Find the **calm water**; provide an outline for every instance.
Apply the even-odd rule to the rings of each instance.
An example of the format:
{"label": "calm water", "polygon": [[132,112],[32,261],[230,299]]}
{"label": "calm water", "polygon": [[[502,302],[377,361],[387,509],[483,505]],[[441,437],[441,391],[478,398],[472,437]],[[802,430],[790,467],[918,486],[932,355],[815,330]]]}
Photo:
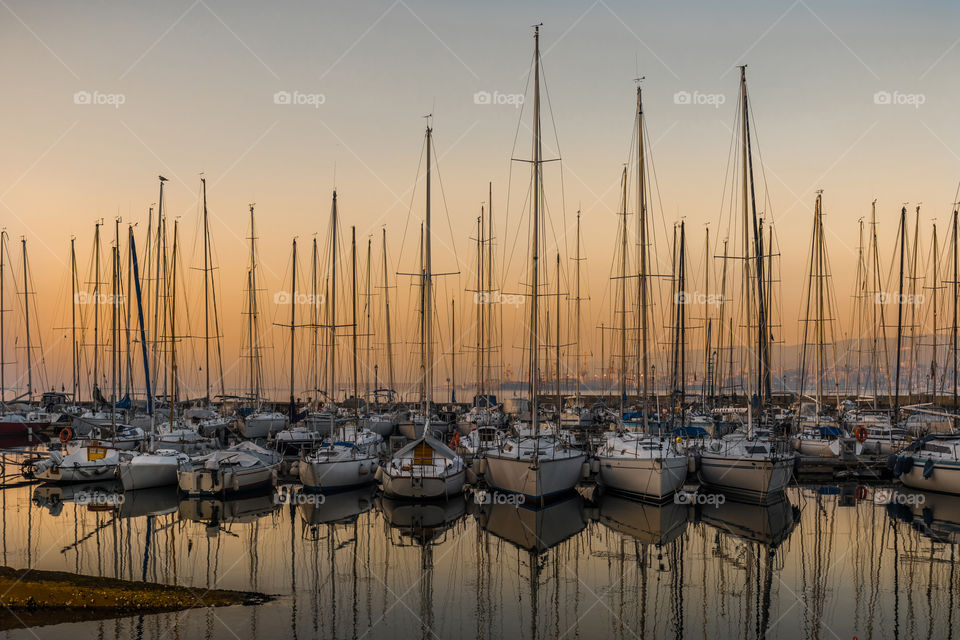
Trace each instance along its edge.
{"label": "calm water", "polygon": [[2,564],[193,586],[255,590],[279,595],[276,601],[257,607],[233,607],[0,631],[0,638],[313,638],[747,638],[951,638],[960,615],[954,613],[958,593],[957,544],[960,539],[960,499],[930,494],[893,508],[880,503],[874,489],[793,487],[784,501],[764,507],[742,504],[649,506],[607,495],[593,506],[578,496],[538,511],[504,504],[480,505],[466,499],[431,505],[410,505],[386,500],[367,490],[327,497],[324,504],[280,504],[270,495],[228,501],[179,499],[172,489],[127,494],[121,505],[77,504],[76,488],[26,487],[2,491]]}

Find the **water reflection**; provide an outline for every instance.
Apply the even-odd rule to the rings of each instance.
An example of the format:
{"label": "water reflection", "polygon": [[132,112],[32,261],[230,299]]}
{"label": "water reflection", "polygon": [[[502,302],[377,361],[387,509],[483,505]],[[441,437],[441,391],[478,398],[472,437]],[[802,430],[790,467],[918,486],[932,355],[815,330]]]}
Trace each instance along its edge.
{"label": "water reflection", "polygon": [[952,637],[955,599],[960,589],[955,560],[960,531],[960,497],[848,486],[793,488],[784,500],[761,506],[729,500],[714,504],[645,504],[609,494],[591,502],[575,495],[541,508],[468,498],[422,504],[386,499],[370,488],[308,499],[291,486],[272,493],[226,499],[184,499],[165,489],[120,493],[115,485],[100,483],[73,487],[20,487],[3,491],[3,564],[192,586],[258,590],[280,596],[271,604],[22,629],[3,622],[0,638],[61,637],[64,633],[121,637],[238,638],[315,637],[343,638],[450,637],[504,638],[763,637],[813,638],[854,637]]}

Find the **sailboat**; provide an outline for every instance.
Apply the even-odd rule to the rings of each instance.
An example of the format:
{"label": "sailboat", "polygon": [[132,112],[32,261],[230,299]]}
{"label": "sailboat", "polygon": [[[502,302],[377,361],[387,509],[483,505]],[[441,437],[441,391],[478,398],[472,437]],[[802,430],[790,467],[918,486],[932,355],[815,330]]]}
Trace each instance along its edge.
{"label": "sailboat", "polygon": [[407,437],[414,436],[411,442],[393,454],[390,459],[377,470],[377,479],[381,484],[386,495],[393,497],[427,499],[452,497],[462,492],[466,474],[466,465],[458,454],[434,436],[434,432],[446,433],[449,425],[433,423],[433,358],[432,339],[433,280],[431,251],[432,241],[430,190],[432,139],[432,127],[428,117],[426,132],[426,212],[422,246],[423,264],[421,272],[421,306],[422,405],[419,415],[414,415],[410,423],[399,425],[402,433],[407,426]]}
{"label": "sailboat", "polygon": [[[746,342],[748,370],[746,375],[747,415],[746,429],[709,441],[702,450],[699,474],[700,482],[708,487],[762,501],[766,501],[780,495],[792,477],[796,455],[785,450],[780,441],[758,437],[754,427],[754,411],[763,409],[770,396],[769,338],[765,295],[768,291],[763,270],[762,227],[757,217],[753,180],[745,67],[740,66],[739,126],[741,135],[743,252],[743,289],[746,297],[744,309],[747,316],[748,338]],[[756,370],[758,395],[753,397],[753,375]],[[755,352],[749,345],[755,338],[758,344]]]}
{"label": "sailboat", "polygon": [[[387,362],[387,387],[374,389],[374,394],[376,401],[373,408],[368,407],[367,415],[362,419],[362,425],[382,437],[387,438],[393,434],[399,421],[399,411],[394,405],[395,386],[389,290],[390,286],[388,276],[388,261],[386,245],[386,227],[382,232],[383,291],[385,335],[385,346]],[[368,243],[368,289],[370,275],[370,252]],[[386,398],[386,405],[381,405],[381,398]],[[368,333],[372,330],[368,323]]]}
{"label": "sailboat", "polygon": [[[823,228],[822,193],[818,193],[816,197],[807,289],[805,299],[805,310],[799,393],[800,399],[800,409],[798,413],[797,431],[792,441],[794,449],[803,455],[821,457],[840,457],[844,452],[854,449],[858,456],[862,450],[862,444],[847,436],[835,418],[826,411],[823,405],[824,384],[829,374],[833,374],[836,398],[839,406],[839,392],[837,388],[835,361],[828,365],[828,354],[833,348],[832,318],[836,317]],[[812,348],[814,361],[812,374],[816,387],[812,406],[804,403],[808,369],[807,364],[808,348]]]}
{"label": "sailboat", "polygon": [[[687,454],[677,450],[673,442],[651,431],[649,421],[649,401],[644,388],[643,407],[643,429],[639,431],[625,428],[623,420],[623,405],[626,394],[626,357],[620,360],[621,408],[618,429],[608,433],[596,455],[600,468],[600,483],[606,489],[660,502],[674,495],[687,479]],[[638,347],[642,368],[640,375],[645,387],[649,375],[647,354],[650,323],[649,276],[646,165],[645,161],[643,103],[641,87],[637,84],[637,158],[639,249],[637,276],[639,280],[637,308],[640,331]],[[620,300],[621,346],[626,356],[627,279],[627,171],[625,167],[623,174],[623,189],[620,236]],[[684,312],[683,295],[675,295],[674,301],[676,333],[673,352],[678,356],[683,337],[682,332]],[[682,294],[685,237],[681,221],[677,290]],[[674,360],[674,383],[682,383],[681,365]],[[683,397],[681,393],[678,399],[682,409]]]}
{"label": "sailboat", "polygon": [[[599,482],[607,489],[659,502],[675,494],[684,485],[688,470],[688,455],[676,450],[674,443],[658,434],[652,433],[649,422],[649,400],[647,395],[648,365],[648,335],[651,319],[649,293],[649,231],[647,211],[647,178],[644,136],[645,130],[642,101],[642,89],[638,83],[636,104],[638,201],[639,253],[637,261],[639,332],[638,348],[642,368],[640,375],[644,388],[642,417],[644,422],[642,431],[624,428],[623,405],[626,393],[627,275],[627,169],[623,171],[620,247],[620,311],[622,355],[620,372],[621,384],[621,411],[617,430],[608,433],[596,455],[599,465]],[[681,319],[684,312],[682,296],[675,296],[675,316]],[[683,339],[680,329],[682,322],[676,321],[676,347]],[[682,275],[684,236],[681,229],[680,252],[680,270]],[[678,279],[677,286],[682,291],[682,280]]]}
{"label": "sailboat", "polygon": [[[298,466],[298,473],[305,490],[316,492],[342,491],[374,482],[374,475],[377,469],[377,454],[381,440],[380,436],[360,427],[357,368],[359,355],[357,351],[357,325],[356,280],[357,274],[355,232],[355,226],[352,230],[352,298],[353,302],[352,339],[354,394],[354,424],[332,426],[329,437],[318,447],[302,456]],[[333,294],[330,300],[331,339],[329,357],[331,386],[335,388],[336,374],[336,330],[337,324],[336,297],[337,233],[338,224],[335,193],[331,229],[331,285]]]}
{"label": "sailboat", "polygon": [[260,389],[261,377],[259,334],[259,319],[257,305],[257,285],[256,274],[257,270],[256,243],[254,220],[254,207],[252,203],[249,207],[250,217],[250,264],[248,275],[247,328],[250,352],[248,353],[251,390],[252,410],[244,416],[239,425],[240,433],[247,439],[264,438],[286,427],[288,423],[287,416],[276,411],[264,410],[261,405]]}
{"label": "sailboat", "polygon": [[495,490],[523,495],[537,502],[563,494],[573,489],[580,480],[586,453],[569,445],[541,425],[539,387],[541,339],[539,309],[540,251],[543,186],[542,177],[542,151],[540,117],[540,73],[539,24],[534,31],[534,107],[532,177],[531,188],[532,206],[530,279],[529,352],[530,429],[521,426],[523,435],[502,439],[498,449],[487,452],[483,471],[487,484]]}

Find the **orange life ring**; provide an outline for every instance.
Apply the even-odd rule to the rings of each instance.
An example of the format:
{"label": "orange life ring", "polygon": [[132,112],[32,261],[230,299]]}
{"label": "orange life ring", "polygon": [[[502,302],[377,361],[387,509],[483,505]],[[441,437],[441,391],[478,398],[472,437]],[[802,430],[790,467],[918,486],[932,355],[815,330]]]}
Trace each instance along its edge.
{"label": "orange life ring", "polygon": [[453,437],[450,442],[450,448],[455,450],[458,446],[459,445],[460,435],[459,433],[455,433]]}
{"label": "orange life ring", "polygon": [[59,434],[59,439],[61,443],[65,443],[69,441],[73,438],[73,430],[69,427],[64,427]]}
{"label": "orange life ring", "polygon": [[855,437],[858,442],[863,443],[867,438],[868,433],[866,428],[860,425],[855,431]]}

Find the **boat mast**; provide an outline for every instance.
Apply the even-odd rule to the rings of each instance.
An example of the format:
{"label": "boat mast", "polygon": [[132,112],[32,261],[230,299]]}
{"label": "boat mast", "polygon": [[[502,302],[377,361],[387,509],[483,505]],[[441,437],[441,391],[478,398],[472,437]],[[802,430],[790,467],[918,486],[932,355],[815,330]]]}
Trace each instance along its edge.
{"label": "boat mast", "polygon": [[318,266],[317,243],[316,235],[312,241],[311,272],[311,292],[312,296],[311,313],[312,343],[313,367],[313,378],[312,382],[313,392],[313,403],[314,409],[318,406],[319,372],[319,346],[318,333],[319,329],[318,306]]}
{"label": "boat mast", "polygon": [[[771,378],[769,356],[769,341],[765,295],[764,254],[756,207],[749,119],[749,111],[744,64],[741,68],[742,123],[743,169],[743,202],[745,242],[749,241],[748,217],[752,218],[756,271],[758,370],[758,391],[761,409],[769,402],[771,394]],[[748,293],[748,318],[750,309],[751,297]],[[749,249],[745,247],[745,258],[749,258]],[[747,188],[749,180],[749,204]],[[748,280],[748,292],[751,287]]]}
{"label": "boat mast", "polygon": [[295,338],[297,295],[296,284],[297,260],[297,242],[295,237],[292,242],[292,256],[291,279],[290,304],[291,308],[290,319],[290,383],[289,406],[290,422],[294,423],[296,419],[295,384]]}
{"label": "boat mast", "polygon": [[93,305],[94,335],[93,346],[94,350],[93,355],[93,382],[92,395],[95,409],[99,404],[98,394],[99,386],[99,301],[100,296],[99,292],[100,280],[100,228],[102,221],[98,220],[95,224],[94,253],[94,286]]}
{"label": "boat mast", "polygon": [[352,365],[353,381],[354,410],[355,418],[359,421],[359,396],[358,367],[358,337],[357,333],[358,321],[357,294],[357,262],[356,239],[356,226],[351,226],[351,253],[352,269],[351,273],[352,281],[352,349],[353,361]]}
{"label": "boat mast", "polygon": [[937,230],[936,223],[932,224],[932,274],[933,278],[932,293],[933,304],[932,311],[932,354],[930,366],[930,374],[931,382],[930,386],[931,394],[931,402],[935,402],[936,398],[936,374],[937,352],[937,332],[938,322],[937,310],[938,268],[938,259]]}
{"label": "boat mast", "polygon": [[255,407],[260,405],[259,355],[259,338],[257,334],[257,307],[256,262],[254,206],[253,202],[249,206],[251,235],[250,240],[250,258],[248,314],[248,327],[250,342],[250,368],[252,399]]}
{"label": "boat mast", "polygon": [[906,236],[906,209],[904,205],[901,210],[900,231],[900,245],[899,268],[897,336],[896,341],[896,357],[894,391],[894,412],[893,421],[895,425],[899,420],[901,354],[902,344],[903,312],[903,297],[905,248]]}
{"label": "boat mast", "polygon": [[[365,360],[368,368],[372,360],[371,353],[371,276],[372,250],[372,238],[368,236],[366,271],[365,300],[365,329],[364,333],[365,349]],[[369,369],[365,369],[365,398],[369,404],[371,396],[371,379],[369,373]],[[378,381],[374,380],[375,385]]]}
{"label": "boat mast", "polygon": [[386,342],[389,384],[391,391],[395,390],[394,368],[390,316],[389,288],[387,252],[386,245],[386,229],[382,228],[382,240],[384,291]]}
{"label": "boat mast", "polygon": [[[336,332],[337,270],[337,233],[338,219],[336,190],[334,189],[332,199],[331,222],[331,236],[330,240],[331,252],[330,301],[330,340],[329,363],[329,375],[330,397],[331,402],[335,402],[336,394]],[[331,413],[331,428],[334,419]]]}
{"label": "boat mast", "polygon": [[432,128],[430,124],[430,116],[427,116],[428,124],[426,130],[426,192],[424,242],[424,274],[423,279],[424,297],[423,314],[424,348],[425,398],[426,408],[428,415],[432,404],[433,374],[432,304],[432,273],[431,184]]}
{"label": "boat mast", "polygon": [[539,23],[535,27],[534,76],[534,115],[532,177],[532,210],[531,215],[532,235],[531,260],[530,264],[531,274],[530,345],[530,356],[529,368],[532,428],[535,437],[539,435],[539,386],[538,382],[539,362],[539,245],[541,194],[542,187],[541,166],[540,90],[540,78]]}
{"label": "boat mast", "polygon": [[170,387],[169,391],[170,397],[169,415],[170,430],[173,431],[174,427],[176,409],[177,393],[176,326],[176,273],[178,253],[178,226],[179,220],[174,220],[173,244],[171,257],[170,300],[170,373]]}
{"label": "boat mast", "polygon": [[619,397],[619,408],[621,420],[625,411],[626,393],[626,367],[627,361],[626,342],[627,284],[627,252],[628,248],[627,237],[627,170],[624,166],[621,178],[621,211],[622,221],[620,233],[621,242],[620,253],[620,309],[619,313],[620,335]]}
{"label": "boat mast", "polygon": [[644,146],[644,123],[642,103],[642,89],[638,79],[637,88],[637,118],[638,162],[637,166],[638,176],[638,221],[639,243],[638,296],[638,301],[640,340],[639,346],[641,367],[640,376],[642,383],[642,405],[644,432],[649,432],[649,392],[648,315],[648,274],[646,198],[647,199],[645,178],[646,172]]}
{"label": "boat mast", "polygon": [[484,383],[483,379],[484,363],[483,353],[484,323],[484,307],[492,302],[483,291],[483,259],[484,254],[483,243],[483,225],[484,209],[481,205],[481,214],[477,219],[477,279],[476,294],[478,302],[477,307],[477,322],[478,328],[476,333],[477,371],[477,392],[480,397],[484,397]]}
{"label": "boat mast", "polygon": [[451,304],[451,403],[456,403],[456,350],[455,299],[451,299]]}
{"label": "boat mast", "polygon": [[4,276],[5,254],[7,233],[4,228],[0,232],[0,404],[4,403],[5,395],[5,325],[4,320],[6,311],[5,307],[4,286]]}
{"label": "boat mast", "polygon": [[22,244],[23,272],[24,301],[26,339],[27,377],[27,398],[28,402],[32,400],[32,352],[29,310],[30,306],[29,301],[29,294],[27,252],[26,240],[24,236],[21,240]]}
{"label": "boat mast", "polygon": [[576,330],[576,343],[577,347],[575,378],[576,376],[576,406],[578,410],[581,406],[581,354],[579,353],[581,341],[581,299],[580,284],[581,238],[580,231],[581,215],[578,209],[577,218],[577,235],[575,264],[576,274],[575,314]]}
{"label": "boat mast", "polygon": [[559,425],[560,414],[562,401],[561,400],[561,340],[560,301],[561,294],[560,289],[560,254],[558,251],[556,261],[556,327],[555,331],[556,343],[556,364],[555,368],[556,380],[556,404],[555,409],[557,417],[557,424]]}
{"label": "boat mast", "polygon": [[112,315],[111,322],[111,387],[110,391],[112,436],[116,438],[117,377],[117,356],[118,314],[117,303],[119,247],[119,243],[115,243],[111,252],[111,268],[112,272],[111,283],[111,311]]}
{"label": "boat mast", "polygon": [[701,404],[706,407],[709,394],[709,387],[710,381],[709,368],[712,333],[712,320],[710,317],[710,239],[709,226],[705,231],[704,266],[704,287],[706,295],[704,305],[704,332],[703,376]]}
{"label": "boat mast", "polygon": [[[75,237],[71,236],[71,334],[72,394],[74,403],[78,403],[78,373],[76,315],[76,287],[77,283],[76,268]],[[2,345],[2,309],[3,305],[2,292],[2,239],[0,239],[0,345]],[[2,391],[3,386],[2,379],[2,373],[0,373],[0,403],[4,397]],[[2,346],[0,346],[0,363],[3,362]]]}
{"label": "boat mast", "polygon": [[916,313],[917,307],[916,298],[918,251],[920,242],[919,229],[919,218],[920,204],[916,208],[915,223],[911,255],[911,261],[909,281],[909,289],[910,293],[908,300],[910,315],[910,336],[908,380],[907,391],[907,402],[912,403],[914,388],[914,376],[916,352]]}
{"label": "boat mast", "polygon": [[951,345],[953,376],[952,394],[954,411],[956,412],[958,408],[958,356],[957,352],[958,346],[958,296],[960,296],[960,290],[958,290],[960,271],[958,263],[958,212],[955,208],[952,219],[952,259],[953,265],[952,290],[952,312],[953,318],[951,330]]}
{"label": "boat mast", "polygon": [[210,275],[209,268],[209,232],[205,177],[201,177],[203,204],[203,224],[204,242],[203,259],[204,281],[204,354],[205,361],[204,365],[205,379],[205,405],[209,407],[211,398],[210,391],[210,358],[209,347],[210,337],[209,304]]}

